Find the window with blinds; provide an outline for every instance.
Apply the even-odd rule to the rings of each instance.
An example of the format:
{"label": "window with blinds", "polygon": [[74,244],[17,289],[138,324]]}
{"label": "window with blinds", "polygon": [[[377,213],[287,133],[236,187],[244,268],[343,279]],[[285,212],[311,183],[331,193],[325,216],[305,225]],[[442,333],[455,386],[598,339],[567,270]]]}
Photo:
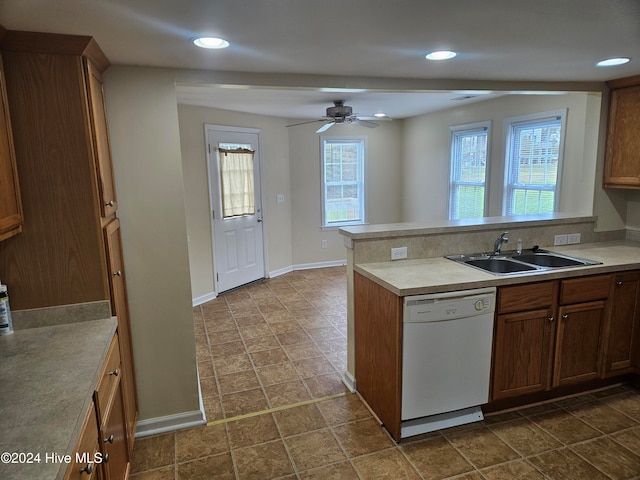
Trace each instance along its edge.
{"label": "window with blinds", "polygon": [[488,140],[490,136],[490,122],[483,122],[479,123],[451,127],[451,152],[449,198],[449,220],[483,217],[485,215],[487,198],[486,181],[488,169]]}
{"label": "window with blinds", "polygon": [[557,208],[565,128],[566,110],[562,111],[550,112],[532,116],[507,119],[506,180],[504,215],[530,215],[555,212]]}

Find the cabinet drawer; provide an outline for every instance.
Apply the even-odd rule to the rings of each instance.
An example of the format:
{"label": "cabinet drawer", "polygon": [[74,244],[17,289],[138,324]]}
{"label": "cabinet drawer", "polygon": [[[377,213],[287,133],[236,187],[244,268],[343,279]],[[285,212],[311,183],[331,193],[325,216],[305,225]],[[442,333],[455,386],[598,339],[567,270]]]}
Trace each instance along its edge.
{"label": "cabinet drawer", "polygon": [[544,282],[502,287],[498,288],[498,302],[497,307],[498,313],[507,313],[545,308],[552,306],[554,303],[557,290],[557,282],[553,281]]}
{"label": "cabinet drawer", "polygon": [[92,402],[84,422],[81,434],[73,451],[71,462],[68,467],[64,479],[67,480],[88,480],[97,478],[97,471],[100,467],[99,463],[101,459],[98,455],[98,435],[97,422],[94,404]]}
{"label": "cabinet drawer", "polygon": [[564,305],[608,299],[612,279],[611,275],[598,275],[594,276],[564,280],[561,282],[560,299],[560,303]]}
{"label": "cabinet drawer", "polygon": [[121,372],[120,352],[118,342],[118,337],[116,333],[113,339],[96,389],[94,397],[100,425],[104,424],[106,415],[110,408],[110,404],[114,401],[116,390]]}

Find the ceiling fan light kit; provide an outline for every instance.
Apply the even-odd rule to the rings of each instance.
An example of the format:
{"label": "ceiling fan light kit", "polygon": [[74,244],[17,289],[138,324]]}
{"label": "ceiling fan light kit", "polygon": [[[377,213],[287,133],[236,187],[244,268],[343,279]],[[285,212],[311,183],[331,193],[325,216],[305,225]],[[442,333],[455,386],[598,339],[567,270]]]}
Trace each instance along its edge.
{"label": "ceiling fan light kit", "polygon": [[[378,124],[358,117],[357,114],[353,114],[352,106],[345,105],[345,100],[333,100],[334,106],[326,108],[326,114],[322,119],[308,121],[287,125],[289,127],[318,122],[327,122],[317,130],[316,133],[321,133],[327,130],[336,124],[346,124],[362,126],[368,128],[374,128],[378,126]],[[389,119],[387,116],[385,119]]]}

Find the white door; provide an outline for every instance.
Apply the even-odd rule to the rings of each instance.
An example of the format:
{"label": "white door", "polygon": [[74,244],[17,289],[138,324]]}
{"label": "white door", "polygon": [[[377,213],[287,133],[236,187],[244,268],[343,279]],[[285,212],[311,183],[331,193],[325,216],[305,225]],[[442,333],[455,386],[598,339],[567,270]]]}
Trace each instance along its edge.
{"label": "white door", "polygon": [[259,136],[260,130],[212,125],[205,125],[207,146],[210,202],[212,225],[214,283],[216,292],[220,293],[265,277],[261,197]]}

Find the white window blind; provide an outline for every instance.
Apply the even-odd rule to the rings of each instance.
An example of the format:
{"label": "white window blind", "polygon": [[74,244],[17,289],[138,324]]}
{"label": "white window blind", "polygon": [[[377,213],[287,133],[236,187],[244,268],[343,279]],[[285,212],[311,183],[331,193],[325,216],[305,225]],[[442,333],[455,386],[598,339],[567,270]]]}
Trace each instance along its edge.
{"label": "white window blind", "polygon": [[472,124],[452,127],[449,201],[449,219],[477,218],[485,216],[486,196],[486,186],[488,150],[488,142],[490,126],[490,122],[483,122],[478,124]]}
{"label": "white window blind", "polygon": [[508,132],[507,163],[507,176],[504,214],[509,215],[527,215],[556,212],[557,207],[560,170],[561,172],[565,112],[551,115],[546,114],[524,120],[510,122]]}

